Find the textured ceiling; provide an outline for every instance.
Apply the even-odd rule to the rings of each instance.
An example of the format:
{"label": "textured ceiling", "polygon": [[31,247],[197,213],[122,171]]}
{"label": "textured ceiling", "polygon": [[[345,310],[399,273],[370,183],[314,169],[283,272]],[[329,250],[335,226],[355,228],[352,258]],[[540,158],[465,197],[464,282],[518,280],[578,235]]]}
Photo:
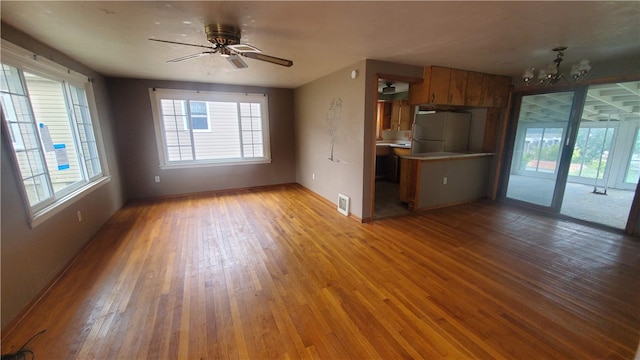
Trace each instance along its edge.
{"label": "textured ceiling", "polygon": [[[640,59],[640,1],[618,2],[430,2],[426,1],[394,2],[364,1],[341,2],[283,1],[233,2],[96,1],[78,2],[36,1],[4,1],[0,1],[2,21],[28,34],[107,76],[255,85],[294,88],[364,59],[376,59],[414,65],[439,65],[517,77],[526,67],[548,63],[555,58],[551,48],[561,45],[570,47],[565,53],[566,66],[587,56],[593,65],[620,57]],[[198,52],[198,48],[151,42],[148,38],[162,39],[207,45],[203,25],[212,23],[233,24],[242,30],[242,42],[258,47],[266,54],[294,60],[294,67],[287,68],[248,59],[249,69],[234,69],[218,53],[178,63],[165,63],[170,59]]]}

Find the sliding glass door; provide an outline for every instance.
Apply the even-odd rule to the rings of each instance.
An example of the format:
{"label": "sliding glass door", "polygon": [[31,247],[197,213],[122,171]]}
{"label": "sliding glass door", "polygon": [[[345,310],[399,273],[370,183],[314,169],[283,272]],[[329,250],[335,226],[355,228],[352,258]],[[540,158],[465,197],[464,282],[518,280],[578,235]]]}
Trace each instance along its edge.
{"label": "sliding glass door", "polygon": [[510,168],[506,190],[506,198],[523,202],[542,208],[555,209],[561,202],[563,188],[558,184],[563,184],[567,177],[567,173],[574,137],[571,129],[575,129],[580,115],[575,109],[580,109],[581,94],[574,91],[561,92],[526,95],[519,97],[518,117],[512,152]]}
{"label": "sliding glass door", "polygon": [[508,154],[501,192],[503,198],[548,212],[559,213],[570,217],[621,229],[625,228],[640,174],[640,81],[604,84],[576,88],[569,91],[561,91],[515,95],[512,117],[516,119],[514,128],[509,131]]}

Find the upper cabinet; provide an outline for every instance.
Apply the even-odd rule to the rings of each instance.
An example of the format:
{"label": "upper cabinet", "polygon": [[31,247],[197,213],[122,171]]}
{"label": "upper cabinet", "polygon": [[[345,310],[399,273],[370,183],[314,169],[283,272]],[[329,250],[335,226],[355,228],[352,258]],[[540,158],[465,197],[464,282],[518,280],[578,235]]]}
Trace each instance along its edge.
{"label": "upper cabinet", "polygon": [[485,107],[501,107],[506,105],[509,93],[511,80],[509,77],[481,73],[469,71],[436,66],[425,66],[423,82],[409,85],[409,102],[413,105],[426,104],[456,106]]}

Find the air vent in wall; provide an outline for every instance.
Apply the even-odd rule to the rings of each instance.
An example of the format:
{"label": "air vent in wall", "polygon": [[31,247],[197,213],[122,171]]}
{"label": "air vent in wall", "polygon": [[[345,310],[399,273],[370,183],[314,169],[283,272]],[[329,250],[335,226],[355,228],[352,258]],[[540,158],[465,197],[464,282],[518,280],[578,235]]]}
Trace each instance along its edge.
{"label": "air vent in wall", "polygon": [[350,215],[349,214],[349,206],[350,198],[347,196],[343,194],[339,193],[338,196],[338,206],[337,208],[339,212],[346,216]]}

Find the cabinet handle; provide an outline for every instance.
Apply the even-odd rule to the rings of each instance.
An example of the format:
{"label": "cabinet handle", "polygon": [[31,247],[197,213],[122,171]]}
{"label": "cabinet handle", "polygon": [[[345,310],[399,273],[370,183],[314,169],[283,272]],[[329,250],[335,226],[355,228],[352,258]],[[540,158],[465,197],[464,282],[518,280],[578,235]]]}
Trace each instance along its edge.
{"label": "cabinet handle", "polygon": [[431,103],[435,103],[435,93],[432,93]]}

